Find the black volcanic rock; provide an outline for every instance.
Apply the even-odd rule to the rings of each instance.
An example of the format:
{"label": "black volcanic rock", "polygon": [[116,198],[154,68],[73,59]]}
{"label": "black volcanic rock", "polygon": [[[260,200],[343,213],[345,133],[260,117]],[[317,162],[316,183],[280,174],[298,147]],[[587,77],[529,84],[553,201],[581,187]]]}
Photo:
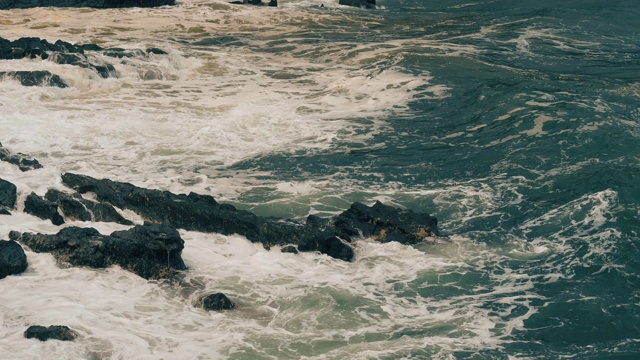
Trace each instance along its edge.
{"label": "black volcanic rock", "polygon": [[55,225],[60,225],[64,223],[64,218],[59,214],[57,204],[50,201],[41,197],[34,193],[32,193],[26,197],[24,212],[35,216],[44,220],[50,220]]}
{"label": "black volcanic rock", "polygon": [[93,228],[66,227],[54,235],[10,232],[10,238],[27,246],[36,252],[45,252],[52,253],[59,262],[66,263],[77,266],[86,266],[94,268],[105,268],[112,265],[117,265],[146,279],[155,279],[169,277],[177,271],[187,269],[181,257],[181,253],[184,247],[184,243],[176,229],[166,224],[156,224],[146,223],[124,231],[117,231],[109,235],[103,235]]}
{"label": "black volcanic rock", "polygon": [[369,237],[381,242],[396,241],[405,244],[414,244],[423,241],[425,237],[438,235],[437,219],[428,215],[385,205],[379,202],[370,207],[360,203],[354,203],[349,209],[333,219],[324,219],[317,216],[309,216],[305,224],[276,218],[258,216],[250,212],[237,209],[231,205],[217,203],[213,197],[192,193],[188,195],[171,193],[166,191],[139,188],[131,184],[112,181],[107,179],[101,180],[81,175],[67,173],[62,176],[63,184],[81,193],[93,192],[99,201],[110,203],[118,208],[132,210],[151,222],[168,223],[177,228],[196,231],[220,233],[225,235],[238,234],[244,236],[250,241],[262,243],[267,250],[274,245],[297,245],[298,251],[317,251],[342,260],[351,261],[355,253],[349,242],[360,237]]}
{"label": "black volcanic rock", "polygon": [[376,0],[339,0],[339,4],[342,5],[352,6],[356,7],[360,7],[370,9],[375,9],[376,5]]}
{"label": "black volcanic rock", "polygon": [[9,72],[0,72],[0,80],[7,78],[12,78],[17,80],[24,86],[47,86],[52,87],[67,88],[68,86],[59,76],[47,71],[11,71]]}
{"label": "black volcanic rock", "polygon": [[[349,250],[337,251],[341,247],[350,248],[349,244],[330,241],[332,246],[325,245],[333,233],[297,223],[276,218],[260,217],[250,212],[237,209],[231,205],[217,203],[212,196],[190,193],[189,195],[175,194],[165,191],[138,188],[131,184],[111,181],[107,179],[99,180],[86,176],[67,173],[62,176],[63,183],[81,193],[93,192],[99,201],[107,202],[119,208],[132,210],[148,220],[159,223],[168,223],[177,228],[196,231],[220,233],[226,235],[237,234],[245,236],[249,241],[262,243],[266,248],[277,245],[306,243],[304,251],[317,251],[324,252],[330,249],[337,254],[348,254]],[[352,258],[341,258],[348,261]]]}
{"label": "black volcanic rock", "polygon": [[335,219],[334,226],[337,232],[345,238],[361,237],[370,237],[377,241],[383,242],[396,241],[405,244],[417,244],[429,236],[438,235],[437,219],[427,214],[413,212],[412,210],[405,210],[385,205],[377,201],[373,206],[369,207],[363,204],[356,202],[346,211],[341,214]]}
{"label": "black volcanic rock", "polygon": [[200,302],[203,308],[207,310],[219,311],[222,310],[230,310],[236,308],[236,306],[225,294],[221,293],[215,293],[201,298]]}
{"label": "black volcanic rock", "polygon": [[4,161],[18,166],[20,170],[24,172],[27,171],[42,168],[42,166],[37,160],[30,157],[24,154],[19,153],[13,154],[0,143],[0,161]]}
{"label": "black volcanic rock", "polygon": [[114,207],[108,204],[96,202],[82,198],[80,194],[76,193],[72,194],[68,194],[54,189],[49,189],[45,195],[46,200],[56,204],[64,215],[66,219],[70,220],[108,222],[113,222],[125,225],[134,225],[132,222],[124,218],[116,211]]}
{"label": "black volcanic rock", "polygon": [[11,209],[15,207],[17,199],[17,189],[15,185],[10,182],[0,178],[0,207],[5,207]]}
{"label": "black volcanic rock", "polygon": [[77,338],[78,334],[66,326],[58,325],[54,325],[47,327],[36,325],[29,327],[24,333],[24,337],[28,339],[35,338],[41,341],[46,341],[52,339],[63,341],[72,341]]}
{"label": "black volcanic rock", "polygon": [[20,274],[25,271],[28,265],[26,256],[24,251],[20,245],[14,241],[8,241],[0,240],[0,280],[10,275]]}
{"label": "black volcanic rock", "polygon": [[[104,78],[117,76],[115,69],[112,65],[104,63],[91,63],[84,53],[85,49],[101,48],[96,45],[75,45],[61,40],[51,43],[44,39],[33,37],[26,37],[11,41],[0,37],[0,59],[8,60],[25,58],[32,59],[39,58],[61,64],[67,64],[91,69],[96,72],[99,76]],[[57,76],[46,71],[32,71],[28,72],[8,72],[3,76],[11,76],[16,78],[22,82],[25,86],[44,85],[51,86],[66,87],[67,85],[62,79]]]}
{"label": "black volcanic rock", "polygon": [[175,5],[175,0],[0,0],[0,9],[28,8],[41,7],[80,7],[103,8],[145,7],[154,7],[168,5]]}

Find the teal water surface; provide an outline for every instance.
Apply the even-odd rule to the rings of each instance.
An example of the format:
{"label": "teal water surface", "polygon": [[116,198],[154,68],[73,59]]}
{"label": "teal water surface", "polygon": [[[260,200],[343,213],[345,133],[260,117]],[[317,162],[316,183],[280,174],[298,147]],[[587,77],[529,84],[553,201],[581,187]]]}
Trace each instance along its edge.
{"label": "teal water surface", "polygon": [[[384,55],[362,65],[373,73],[392,68],[414,76],[429,75],[445,96],[432,96],[434,90],[425,87],[403,114],[382,119],[362,118],[350,119],[368,138],[354,142],[352,131],[339,137],[331,149],[273,153],[233,165],[232,170],[266,172],[264,180],[330,180],[328,192],[341,194],[338,202],[327,198],[299,199],[304,204],[282,211],[283,215],[303,217],[308,201],[319,211],[333,212],[351,201],[372,201],[383,193],[398,204],[438,216],[444,236],[470,240],[459,250],[464,253],[464,267],[437,280],[429,273],[395,289],[395,295],[429,303],[465,298],[478,299],[473,304],[504,322],[489,330],[501,343],[496,347],[455,351],[447,354],[459,358],[633,358],[640,355],[640,143],[640,40],[638,23],[640,3],[632,1],[447,1],[387,1],[374,13],[345,8],[347,22],[330,27],[321,26],[290,41],[316,45],[325,51],[351,49],[355,58],[362,44],[369,49],[379,47]],[[388,336],[418,338],[435,334],[464,338],[466,329],[452,325],[453,330],[425,328],[403,328]],[[426,358],[440,354],[435,346],[396,351],[390,358]],[[265,195],[246,193],[239,200],[259,212],[272,211],[253,203]],[[252,51],[278,51],[256,45]],[[501,285],[522,289],[501,292]],[[349,55],[331,61],[349,62]],[[435,251],[428,244],[422,250]]]}

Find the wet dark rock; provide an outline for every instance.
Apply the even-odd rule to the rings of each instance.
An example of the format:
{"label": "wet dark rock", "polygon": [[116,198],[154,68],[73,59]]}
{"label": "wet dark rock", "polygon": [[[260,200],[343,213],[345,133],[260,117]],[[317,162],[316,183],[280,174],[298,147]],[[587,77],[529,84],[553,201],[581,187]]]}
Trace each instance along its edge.
{"label": "wet dark rock", "polygon": [[4,161],[18,166],[20,170],[24,172],[26,171],[43,168],[42,166],[37,160],[30,157],[24,154],[18,153],[14,154],[12,153],[0,143],[0,161]]}
{"label": "wet dark rock", "polygon": [[281,248],[281,250],[282,253],[289,253],[298,254],[299,252],[296,246],[290,245],[288,245]]}
{"label": "wet dark rock", "polygon": [[69,327],[60,325],[54,325],[47,327],[36,325],[29,327],[24,333],[24,337],[28,339],[34,338],[42,341],[46,341],[50,339],[58,340],[63,341],[72,341],[76,339],[78,335],[75,331],[71,330]]}
{"label": "wet dark rock", "polygon": [[[100,63],[91,63],[83,51],[97,48],[101,49],[99,46],[91,44],[87,45],[75,45],[61,40],[51,43],[44,39],[33,37],[26,37],[11,41],[0,37],[0,58],[5,60],[26,58],[31,59],[39,58],[61,64],[68,64],[90,69],[96,72],[103,78],[118,76],[112,65]],[[29,72],[12,72],[14,77],[20,76],[20,81],[26,86],[42,85],[43,81],[50,86],[66,87],[68,85],[64,81],[57,76],[45,71],[33,71]]]}
{"label": "wet dark rock", "polygon": [[72,194],[68,194],[58,190],[53,189],[49,189],[45,195],[46,200],[56,204],[67,220],[89,221],[98,222],[113,222],[125,225],[134,225],[134,223],[120,215],[114,207],[108,204],[96,202],[82,198],[80,194],[76,193]]}
{"label": "wet dark rock", "polygon": [[28,8],[41,7],[81,7],[104,8],[144,7],[154,7],[168,5],[175,5],[175,0],[0,0],[0,9]]}
{"label": "wet dark rock", "polygon": [[46,220],[50,220],[55,225],[60,225],[64,223],[64,219],[58,211],[58,205],[48,200],[41,197],[34,193],[32,193],[26,197],[24,212],[35,216],[41,219]]}
{"label": "wet dark rock", "polygon": [[1,178],[0,179],[0,208],[3,207],[11,209],[15,208],[17,199],[17,190],[16,186],[12,183]]}
{"label": "wet dark rock", "polygon": [[178,270],[184,270],[186,267],[181,257],[181,253],[184,247],[184,243],[176,229],[166,224],[156,224],[146,223],[124,231],[116,231],[109,235],[102,235],[96,229],[90,228],[67,227],[52,235],[13,232],[9,234],[10,238],[27,246],[36,252],[43,252],[52,253],[60,263],[66,263],[76,266],[86,266],[94,268],[105,268],[112,265],[117,265],[146,279],[154,279],[170,277]]}
{"label": "wet dark rock", "polygon": [[[107,202],[119,208],[131,210],[148,220],[159,223],[168,223],[177,228],[196,231],[218,233],[226,235],[237,234],[245,236],[249,241],[262,243],[266,248],[276,245],[298,244],[305,241],[305,251],[323,251],[331,248],[324,245],[327,239],[331,237],[332,233],[297,223],[276,218],[260,217],[250,212],[237,209],[231,205],[217,203],[212,196],[190,193],[189,195],[175,194],[165,191],[138,188],[131,184],[111,181],[107,179],[98,180],[87,176],[65,173],[62,178],[64,184],[81,193],[93,192],[99,201]],[[335,247],[349,247],[348,244],[334,244]]]}
{"label": "wet dark rock", "polygon": [[11,215],[11,214],[8,210],[0,208],[0,215]]}
{"label": "wet dark rock", "polygon": [[201,298],[200,302],[203,308],[207,310],[219,311],[222,310],[230,310],[236,308],[236,306],[225,294],[221,293],[215,293]]}
{"label": "wet dark rock", "polygon": [[67,88],[68,86],[59,76],[48,71],[42,71],[20,71],[0,72],[0,80],[7,78],[17,79],[23,86],[45,86],[52,87]]}
{"label": "wet dark rock", "polygon": [[213,197],[194,193],[177,195],[166,191],[139,188],[131,184],[111,181],[107,179],[101,180],[81,175],[67,173],[62,176],[63,184],[81,193],[93,192],[99,201],[110,203],[118,208],[132,210],[151,222],[168,223],[177,228],[196,231],[220,233],[225,235],[238,234],[244,236],[250,241],[262,243],[267,249],[275,245],[297,245],[298,251],[317,251],[339,259],[350,261],[354,256],[354,251],[349,242],[360,237],[370,237],[380,242],[396,241],[406,244],[415,244],[422,241],[426,237],[438,234],[436,218],[424,214],[385,205],[379,202],[370,207],[360,203],[354,203],[349,209],[333,219],[324,219],[317,216],[309,216],[305,224],[276,218],[258,216],[250,212],[237,209],[231,205],[217,203]]}
{"label": "wet dark rock", "polygon": [[429,236],[438,235],[437,219],[427,214],[413,212],[412,210],[405,210],[393,207],[377,202],[371,207],[355,202],[351,207],[336,218],[334,224],[336,230],[343,238],[364,237],[369,237],[381,242],[396,241],[405,244],[417,244]]}
{"label": "wet dark rock", "polygon": [[0,280],[10,275],[20,274],[25,271],[28,265],[26,256],[24,251],[20,245],[14,241],[8,241],[0,240]]}
{"label": "wet dark rock", "polygon": [[370,9],[375,9],[376,5],[376,0],[339,0],[339,5],[344,5],[358,7]]}
{"label": "wet dark rock", "polygon": [[34,37],[26,37],[11,41],[0,37],[0,59],[10,60],[11,59],[20,59],[25,58],[34,59],[39,57],[44,60],[49,59],[49,53],[74,53],[83,54],[82,49],[67,42],[59,40],[52,44],[46,40]]}

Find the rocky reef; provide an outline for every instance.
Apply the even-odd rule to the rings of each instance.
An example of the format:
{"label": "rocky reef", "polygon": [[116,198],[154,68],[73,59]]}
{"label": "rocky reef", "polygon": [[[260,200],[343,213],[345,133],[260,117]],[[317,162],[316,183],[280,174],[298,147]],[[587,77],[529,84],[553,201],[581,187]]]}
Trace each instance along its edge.
{"label": "rocky reef", "polygon": [[[25,37],[11,41],[0,37],[0,60],[39,59],[63,65],[72,65],[91,70],[98,78],[110,78],[117,77],[118,73],[113,65],[90,54],[98,53],[108,57],[119,59],[136,57],[141,58],[156,55],[167,55],[165,51],[157,48],[137,49],[103,48],[95,44],[72,44],[58,39],[54,43],[35,37]],[[6,71],[0,72],[0,80],[8,78],[16,80],[25,86],[46,86],[64,88],[71,86],[58,75],[46,70],[33,70],[31,71]]]}
{"label": "rocky reef", "polygon": [[107,235],[100,234],[96,229],[90,228],[68,227],[61,230],[55,235],[24,233],[13,231],[9,233],[10,238],[27,246],[35,252],[43,252],[52,253],[58,262],[79,266],[85,266],[95,268],[105,268],[112,265],[118,265],[146,279],[154,279],[170,277],[178,270],[185,270],[186,267],[181,257],[181,253],[184,247],[184,241],[180,236],[176,229],[166,224],[156,224],[146,223],[124,231],[117,231]]}
{"label": "rocky reef", "polygon": [[437,219],[429,215],[388,206],[378,202],[371,207],[355,202],[351,208],[333,219],[324,219],[311,215],[304,224],[284,219],[258,216],[248,211],[236,209],[233,205],[217,203],[211,196],[192,193],[188,194],[175,194],[165,191],[140,188],[131,184],[70,173],[62,174],[62,180],[64,184],[82,194],[89,192],[95,195],[98,201],[105,202],[119,208],[131,210],[149,221],[160,223],[167,223],[174,227],[194,231],[219,233],[227,235],[236,234],[245,236],[249,241],[262,243],[266,248],[276,245],[295,245],[299,251],[317,251],[342,260],[349,261],[353,259],[354,253],[350,242],[361,237],[372,237],[380,242],[395,241],[408,244],[414,244],[429,236],[438,234]]}

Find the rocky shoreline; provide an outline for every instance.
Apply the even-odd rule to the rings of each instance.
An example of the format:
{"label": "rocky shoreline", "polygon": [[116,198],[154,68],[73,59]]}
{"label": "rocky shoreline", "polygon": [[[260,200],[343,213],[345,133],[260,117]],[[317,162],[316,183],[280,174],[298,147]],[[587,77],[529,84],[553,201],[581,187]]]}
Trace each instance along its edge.
{"label": "rocky shoreline", "polygon": [[[112,222],[133,227],[128,230],[105,235],[92,228],[64,227],[55,235],[10,232],[10,239],[29,247],[34,251],[52,253],[60,262],[77,266],[101,268],[116,264],[148,279],[169,277],[177,271],[186,269],[180,254],[185,245],[176,229],[228,235],[242,235],[252,242],[262,244],[267,250],[278,245],[283,252],[317,252],[345,261],[353,261],[355,254],[352,242],[362,238],[370,238],[380,242],[394,241],[409,245],[419,243],[428,237],[438,235],[437,219],[429,215],[389,206],[378,202],[371,206],[355,202],[349,209],[332,218],[322,218],[311,214],[303,223],[281,218],[259,216],[245,210],[240,210],[229,204],[218,203],[212,196],[193,193],[177,194],[166,191],[141,188],[128,183],[96,178],[72,173],[65,173],[60,177],[67,190],[49,189],[43,198],[34,193],[25,196],[23,211],[60,226],[69,221]],[[17,209],[17,186],[0,178],[0,209],[9,214]],[[145,220],[145,224],[134,226],[132,221],[122,216],[115,208],[134,212]],[[92,199],[82,197],[90,193]]]}

